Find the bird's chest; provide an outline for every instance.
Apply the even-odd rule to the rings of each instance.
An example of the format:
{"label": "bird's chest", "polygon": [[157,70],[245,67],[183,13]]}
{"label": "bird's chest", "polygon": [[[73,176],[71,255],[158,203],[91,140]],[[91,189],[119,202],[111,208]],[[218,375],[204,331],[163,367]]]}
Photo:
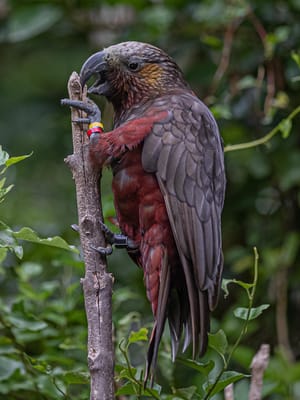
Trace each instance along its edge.
{"label": "bird's chest", "polygon": [[138,148],[124,154],[121,159],[112,164],[113,178],[112,186],[117,217],[121,230],[129,236],[138,240],[140,240],[139,236],[143,235],[143,230],[147,229],[148,224],[152,225],[155,218],[156,209],[153,206],[158,196],[163,203],[163,200],[155,176],[144,171],[141,160],[141,146],[136,147]]}
{"label": "bird's chest", "polygon": [[154,174],[147,173],[143,168],[141,160],[141,145],[135,149],[125,154],[119,162],[112,165],[113,177],[112,186],[117,217],[122,232],[134,240],[140,242],[145,233],[159,221],[161,227],[169,225],[164,200],[162,195],[156,178]]}
{"label": "bird's chest", "polygon": [[114,198],[118,205],[118,207],[124,211],[131,208],[135,205],[138,200],[138,196],[142,182],[145,172],[142,167],[141,160],[141,150],[139,146],[138,148],[132,151],[126,153],[119,159],[114,161],[111,166],[113,174],[113,178],[112,187],[114,195]]}

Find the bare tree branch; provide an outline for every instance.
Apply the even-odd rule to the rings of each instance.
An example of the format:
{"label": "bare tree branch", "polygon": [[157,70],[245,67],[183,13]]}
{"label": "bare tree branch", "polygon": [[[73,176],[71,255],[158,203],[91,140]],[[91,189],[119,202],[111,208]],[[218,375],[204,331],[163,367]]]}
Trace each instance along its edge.
{"label": "bare tree branch", "polygon": [[236,18],[233,22],[229,24],[225,32],[224,36],[223,47],[220,60],[216,71],[213,77],[211,86],[210,91],[210,96],[215,93],[223,77],[227,70],[229,65],[232,48],[234,38],[234,34],[242,22],[243,18]]}
{"label": "bare tree branch", "polygon": [[270,352],[270,346],[267,344],[262,344],[259,350],[255,355],[252,361],[251,365],[252,375],[249,394],[249,400],[261,400],[261,395],[263,383],[263,378],[264,372],[269,362]]}
{"label": "bare tree branch", "polygon": [[[112,338],[112,321],[111,302],[113,278],[106,270],[106,259],[91,247],[105,246],[105,241],[99,224],[102,219],[100,185],[101,171],[96,169],[91,163],[88,151],[88,141],[81,125],[74,121],[81,116],[81,112],[72,108],[71,116],[72,120],[72,133],[74,154],[67,157],[64,162],[71,168],[76,187],[80,239],[85,263],[85,276],[82,280],[88,327],[88,366],[90,371],[91,383],[90,400],[110,400],[114,398],[114,362]],[[78,74],[73,71],[68,83],[69,98],[73,100],[82,100],[82,91]]]}
{"label": "bare tree branch", "polygon": [[288,312],[287,314],[288,306],[288,268],[283,264],[276,273],[275,278],[276,292],[275,290],[276,302],[276,327],[278,342],[279,347],[282,349],[285,355],[290,362],[294,362],[294,357],[292,347],[290,343],[289,336]]}
{"label": "bare tree branch", "polygon": [[234,400],[234,387],[233,383],[230,383],[229,385],[225,387],[224,392],[224,399],[227,400]]}

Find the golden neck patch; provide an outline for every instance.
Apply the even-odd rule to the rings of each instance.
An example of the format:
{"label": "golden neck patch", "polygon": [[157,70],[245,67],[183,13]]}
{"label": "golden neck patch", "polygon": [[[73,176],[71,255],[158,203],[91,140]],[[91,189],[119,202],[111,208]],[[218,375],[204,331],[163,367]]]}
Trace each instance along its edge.
{"label": "golden neck patch", "polygon": [[156,64],[146,64],[139,72],[139,74],[143,77],[145,81],[149,86],[150,87],[157,87],[159,84],[163,73],[163,69],[160,65]]}

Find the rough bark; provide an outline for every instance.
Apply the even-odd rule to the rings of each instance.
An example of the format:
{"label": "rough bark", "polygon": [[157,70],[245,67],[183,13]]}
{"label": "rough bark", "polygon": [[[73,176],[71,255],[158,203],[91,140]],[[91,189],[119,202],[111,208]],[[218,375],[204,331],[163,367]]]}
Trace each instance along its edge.
{"label": "rough bark", "polygon": [[[101,171],[94,168],[90,160],[88,150],[88,140],[81,124],[74,122],[77,118],[81,116],[81,112],[73,108],[71,112],[72,123],[73,153],[64,160],[71,170],[75,181],[78,213],[80,239],[85,265],[85,275],[82,281],[88,327],[88,365],[91,379],[90,400],[109,400],[114,398],[114,357],[112,339],[112,317],[111,304],[113,277],[106,270],[106,259],[94,250],[92,246],[97,247],[106,245],[99,222],[102,218],[100,185]],[[70,77],[68,84],[69,97],[73,100],[82,100],[86,95],[82,91],[78,74],[74,71]]]}

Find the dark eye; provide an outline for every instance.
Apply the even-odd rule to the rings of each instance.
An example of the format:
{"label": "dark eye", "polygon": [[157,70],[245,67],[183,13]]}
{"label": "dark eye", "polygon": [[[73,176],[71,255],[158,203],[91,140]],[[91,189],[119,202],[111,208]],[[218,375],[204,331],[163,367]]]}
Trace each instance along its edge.
{"label": "dark eye", "polygon": [[140,65],[136,62],[131,62],[129,65],[129,69],[133,71],[137,70],[139,66]]}

